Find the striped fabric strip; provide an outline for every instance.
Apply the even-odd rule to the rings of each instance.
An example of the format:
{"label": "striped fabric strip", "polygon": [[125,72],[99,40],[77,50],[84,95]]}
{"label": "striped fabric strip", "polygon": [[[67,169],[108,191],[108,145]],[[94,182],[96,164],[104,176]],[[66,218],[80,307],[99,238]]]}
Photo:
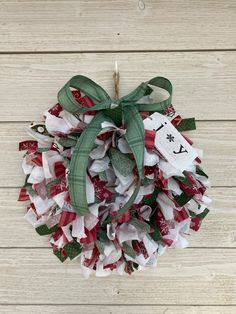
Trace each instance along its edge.
{"label": "striped fabric strip", "polygon": [[152,150],[153,148],[154,150],[155,142],[156,130],[145,130],[145,147]]}

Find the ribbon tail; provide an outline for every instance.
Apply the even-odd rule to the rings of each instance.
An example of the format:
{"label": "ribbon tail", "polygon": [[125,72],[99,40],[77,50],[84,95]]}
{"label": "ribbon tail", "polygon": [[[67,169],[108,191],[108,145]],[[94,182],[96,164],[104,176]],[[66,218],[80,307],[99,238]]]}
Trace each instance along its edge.
{"label": "ribbon tail", "polygon": [[124,121],[126,128],[126,132],[125,137],[128,144],[135,158],[137,168],[140,180],[143,178],[143,169],[144,149],[144,145],[145,135],[143,122],[138,110],[135,106],[130,106],[128,107],[123,107],[123,111]]}
{"label": "ribbon tail", "polygon": [[71,204],[73,208],[79,216],[82,216],[89,212],[86,194],[86,178],[89,156],[94,144],[96,138],[101,129],[101,123],[106,120],[112,121],[104,115],[103,112],[99,112],[92,120],[89,125],[85,128],[78,141],[76,145],[71,159],[70,168],[70,172],[68,177],[69,185],[69,192],[71,200]]}
{"label": "ribbon tail", "polygon": [[125,136],[127,142],[135,158],[138,172],[139,176],[139,179],[133,193],[125,205],[119,210],[117,214],[113,217],[108,218],[104,223],[104,225],[109,223],[123,215],[133,204],[138,194],[143,176],[143,169],[144,147],[144,129],[143,122],[139,113],[135,106],[131,106],[127,107],[123,107],[123,112],[124,122],[127,130]]}

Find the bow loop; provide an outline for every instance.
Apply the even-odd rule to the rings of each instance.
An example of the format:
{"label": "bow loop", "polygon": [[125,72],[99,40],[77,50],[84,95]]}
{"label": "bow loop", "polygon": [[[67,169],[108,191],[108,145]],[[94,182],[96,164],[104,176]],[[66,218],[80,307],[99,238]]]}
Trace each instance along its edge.
{"label": "bow loop", "polygon": [[66,110],[73,114],[80,113],[85,113],[89,109],[84,107],[80,103],[75,100],[71,91],[71,87],[82,92],[87,96],[91,98],[95,104],[92,108],[93,111],[98,111],[108,109],[110,109],[112,102],[111,98],[103,88],[96,83],[90,79],[82,75],[78,75],[71,78],[61,89],[58,94],[58,101],[62,106]]}
{"label": "bow loop", "polygon": [[135,103],[141,99],[142,97],[146,95],[146,93],[148,86],[148,82],[142,82],[137,88],[127,95],[120,98],[120,102],[125,104],[130,103]]}

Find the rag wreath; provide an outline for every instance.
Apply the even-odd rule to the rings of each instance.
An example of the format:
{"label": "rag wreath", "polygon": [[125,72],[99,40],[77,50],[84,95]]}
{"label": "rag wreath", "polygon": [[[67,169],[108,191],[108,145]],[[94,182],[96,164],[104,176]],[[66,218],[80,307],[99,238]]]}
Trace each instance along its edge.
{"label": "rag wreath", "polygon": [[[185,248],[188,244],[186,237],[191,229],[197,231],[208,212],[207,206],[211,200],[204,194],[209,184],[208,177],[200,167],[202,151],[192,147],[193,142],[181,132],[195,129],[195,118],[183,119],[177,115],[172,105],[172,83],[164,77],[155,77],[141,84],[129,94],[116,100],[112,100],[106,91],[88,77],[78,75],[71,78],[58,93],[58,103],[44,113],[44,122],[32,124],[28,129],[28,133],[33,139],[19,143],[19,150],[26,151],[22,166],[26,177],[24,186],[20,190],[19,201],[29,201],[25,217],[34,227],[39,235],[50,235],[50,243],[56,256],[62,261],[79,257],[83,273],[87,276],[94,271],[97,276],[107,276],[115,269],[119,274],[132,273],[134,269],[143,269],[156,266],[158,257],[164,253],[166,247]],[[166,99],[158,102],[155,100],[157,87],[169,93]]]}

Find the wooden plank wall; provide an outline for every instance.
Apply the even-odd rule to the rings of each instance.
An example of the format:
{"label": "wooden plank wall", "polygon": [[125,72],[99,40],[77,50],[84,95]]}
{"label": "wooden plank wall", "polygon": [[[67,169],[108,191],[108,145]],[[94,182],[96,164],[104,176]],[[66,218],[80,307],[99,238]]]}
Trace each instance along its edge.
{"label": "wooden plank wall", "polygon": [[[236,104],[236,0],[171,0],[167,1],[151,0],[138,1],[134,0],[27,0],[0,0],[0,162],[0,313],[48,314],[61,313],[65,314],[80,313],[116,313],[139,314],[166,313],[175,314],[236,313]],[[38,237],[30,226],[23,220],[24,206],[16,202],[18,190],[24,179],[20,166],[21,154],[17,150],[17,143],[25,138],[25,127],[33,120],[41,120],[43,111],[56,102],[56,93],[66,80],[78,73],[90,76],[112,93],[112,73],[115,60],[118,60],[121,77],[120,94],[125,94],[142,81],[157,75],[167,76],[174,83],[174,103],[177,110],[185,117],[196,116],[198,129],[191,136],[197,146],[205,150],[205,169],[210,175],[213,187],[208,194],[214,199],[211,211],[199,233],[190,235],[190,247],[185,250],[170,250],[161,258],[157,269],[135,274],[131,277],[112,276],[108,278],[97,278],[83,279],[77,262],[61,264],[51,253],[45,238]]]}

